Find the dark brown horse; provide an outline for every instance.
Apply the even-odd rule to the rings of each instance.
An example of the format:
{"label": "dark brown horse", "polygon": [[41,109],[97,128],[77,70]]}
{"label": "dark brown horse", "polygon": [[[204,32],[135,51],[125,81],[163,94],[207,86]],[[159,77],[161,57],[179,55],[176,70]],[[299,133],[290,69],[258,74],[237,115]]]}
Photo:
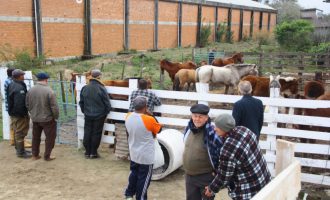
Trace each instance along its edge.
{"label": "dark brown horse", "polygon": [[[243,77],[242,79],[250,82],[252,86],[252,95],[256,96],[269,97],[269,91],[270,78],[268,77],[261,77],[250,75]],[[279,78],[278,80],[281,86],[280,91],[283,96],[286,94],[288,96],[292,97],[298,93],[298,81],[296,78],[290,77],[283,78],[283,77]]]}
{"label": "dark brown horse", "polygon": [[223,58],[218,58],[214,59],[211,65],[216,66],[220,66],[218,67],[224,66],[230,64],[236,64],[243,63],[243,54],[241,53],[237,53],[235,54],[231,57],[222,59]]}
{"label": "dark brown horse", "polygon": [[164,59],[160,61],[160,64],[161,74],[164,75],[164,71],[165,69],[168,73],[173,83],[174,83],[175,74],[181,69],[196,69],[196,64],[190,61],[189,61],[185,63],[173,63],[165,59]]}
{"label": "dark brown horse", "polygon": [[315,99],[324,94],[325,91],[324,84],[318,81],[310,81],[306,83],[304,87],[304,94],[305,98],[310,99]]}

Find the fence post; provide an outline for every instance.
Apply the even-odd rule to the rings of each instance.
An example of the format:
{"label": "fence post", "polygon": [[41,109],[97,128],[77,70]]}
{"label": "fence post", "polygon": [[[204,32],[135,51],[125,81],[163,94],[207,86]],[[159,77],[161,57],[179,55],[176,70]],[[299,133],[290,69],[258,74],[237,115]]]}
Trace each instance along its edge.
{"label": "fence post", "polygon": [[[266,155],[268,155],[275,156],[276,144],[276,136],[272,135],[267,135],[267,139],[266,140],[269,144],[270,142],[270,150],[266,150]],[[280,85],[276,85],[270,84],[270,98],[279,98],[280,94]],[[271,121],[275,121],[275,118],[278,113],[278,107],[276,106],[269,106],[269,112],[272,117],[273,120]],[[268,125],[268,127],[273,128],[277,128],[277,122],[269,122]],[[270,171],[273,171],[275,167],[275,163],[267,163],[268,167]]]}
{"label": "fence post", "polygon": [[86,85],[86,77],[84,76],[77,76],[76,81],[76,93],[77,111],[77,123],[78,141],[78,148],[81,148],[81,141],[83,140],[84,132],[84,117],[81,111],[81,109],[79,103],[80,98],[80,94],[82,87]]}
{"label": "fence post", "polygon": [[276,170],[276,176],[289,166],[290,164],[294,162],[294,154],[295,144],[291,142],[285,141],[287,140],[278,139],[276,143],[276,166],[275,164]]}
{"label": "fence post", "polygon": [[[201,83],[197,82],[196,85],[196,92],[199,93],[209,93],[209,84],[207,83]],[[203,104],[208,105],[208,102],[206,101],[198,101],[199,104]]]}

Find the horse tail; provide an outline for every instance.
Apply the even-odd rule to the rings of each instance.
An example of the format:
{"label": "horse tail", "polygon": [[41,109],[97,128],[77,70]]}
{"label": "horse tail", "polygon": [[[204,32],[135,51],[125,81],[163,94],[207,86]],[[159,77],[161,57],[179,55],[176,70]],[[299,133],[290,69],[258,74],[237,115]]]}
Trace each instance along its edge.
{"label": "horse tail", "polygon": [[176,74],[175,77],[173,85],[173,89],[176,91],[180,91],[180,79],[178,74]]}
{"label": "horse tail", "polygon": [[195,72],[195,78],[196,82],[199,82],[199,71],[201,67],[198,67]]}

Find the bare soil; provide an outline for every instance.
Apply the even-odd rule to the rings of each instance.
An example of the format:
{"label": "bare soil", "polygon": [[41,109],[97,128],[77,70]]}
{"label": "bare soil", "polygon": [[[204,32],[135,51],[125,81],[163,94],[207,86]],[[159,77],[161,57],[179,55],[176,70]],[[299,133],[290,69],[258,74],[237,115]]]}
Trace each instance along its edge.
{"label": "bare soil", "polygon": [[[112,150],[105,145],[100,148],[100,153],[102,157],[99,159],[85,159],[83,155],[83,151],[79,150],[72,146],[66,145],[56,145],[52,154],[57,157],[55,160],[48,162],[41,159],[36,161],[29,159],[16,158],[14,147],[10,146],[7,141],[2,141],[0,145],[0,199],[22,199],[26,200],[43,199],[51,200],[60,199],[89,199],[93,200],[98,199],[112,199],[110,200],[124,199],[123,193],[126,186],[129,172],[129,161],[125,161],[116,159]],[[148,197],[152,200],[181,200],[185,199],[185,194],[184,173],[182,169],[179,169],[161,181],[152,181],[148,191]],[[222,190],[217,196],[216,200],[228,200],[227,190]],[[41,144],[41,153],[45,147]]]}

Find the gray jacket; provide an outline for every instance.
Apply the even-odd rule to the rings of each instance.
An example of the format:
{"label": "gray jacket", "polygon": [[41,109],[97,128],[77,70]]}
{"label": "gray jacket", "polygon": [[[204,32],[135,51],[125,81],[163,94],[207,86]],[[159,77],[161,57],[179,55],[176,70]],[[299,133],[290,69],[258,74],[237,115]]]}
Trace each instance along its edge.
{"label": "gray jacket", "polygon": [[27,107],[30,114],[30,116],[33,122],[48,122],[52,120],[58,119],[59,115],[59,110],[55,95],[52,89],[46,84],[41,82],[37,82],[37,83],[34,87],[29,90],[26,99],[26,107]]}

